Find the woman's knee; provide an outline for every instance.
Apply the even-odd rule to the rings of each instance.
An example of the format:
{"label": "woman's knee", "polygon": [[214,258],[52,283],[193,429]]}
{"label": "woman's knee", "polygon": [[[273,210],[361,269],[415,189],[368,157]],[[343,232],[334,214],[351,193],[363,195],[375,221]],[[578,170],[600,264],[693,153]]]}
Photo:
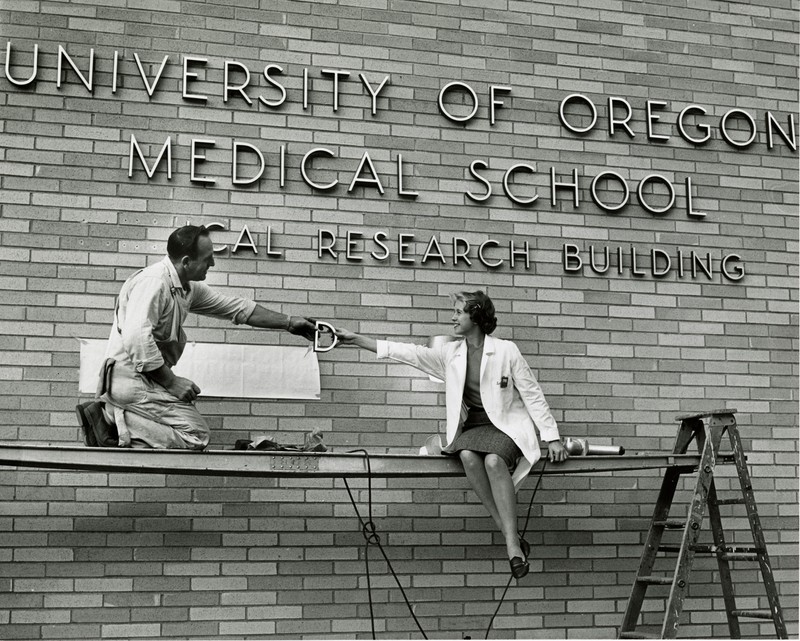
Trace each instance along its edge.
{"label": "woman's knee", "polygon": [[509,474],[507,465],[504,459],[499,455],[490,453],[485,456],[484,463],[487,473],[494,474]]}
{"label": "woman's knee", "polygon": [[474,467],[480,465],[482,466],[482,457],[476,453],[472,451],[466,450],[461,450],[459,453],[459,457],[464,467]]}

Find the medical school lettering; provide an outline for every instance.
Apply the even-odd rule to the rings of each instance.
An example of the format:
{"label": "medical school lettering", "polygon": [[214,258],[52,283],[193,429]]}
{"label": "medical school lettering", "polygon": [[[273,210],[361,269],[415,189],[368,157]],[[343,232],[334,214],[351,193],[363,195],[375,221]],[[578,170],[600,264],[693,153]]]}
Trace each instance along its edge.
{"label": "medical school lettering", "polygon": [[[193,55],[165,55],[156,61],[146,61],[140,53],[121,54],[119,49],[95,55],[94,48],[70,54],[62,44],[41,56],[49,65],[40,67],[40,44],[18,47],[9,39],[5,46],[4,79],[10,89],[63,92],[68,83],[70,96],[86,93],[93,99],[175,103],[169,92],[180,91],[180,101],[192,110],[210,109],[217,119],[225,110],[250,111],[256,143],[243,139],[191,138],[180,132],[180,152],[170,133],[151,128],[119,132],[128,145],[127,179],[138,182],[173,180],[175,157],[190,164],[178,177],[205,188],[287,191],[303,183],[312,193],[425,201],[426,196],[415,183],[413,151],[337,149],[321,146],[298,148],[298,142],[263,142],[257,115],[276,111],[292,117],[336,119],[341,105],[379,122],[384,113],[409,92],[396,90],[388,73],[352,71],[334,66],[320,69],[292,66],[291,74],[272,60],[254,71],[242,61],[214,59]],[[535,146],[527,159],[474,158],[464,166],[464,187],[437,194],[436,202],[451,196],[455,204],[534,209],[590,206],[615,217],[632,205],[657,218],[676,214],[698,223],[709,215],[694,205],[702,199],[703,182],[692,175],[653,172],[634,181],[624,175],[630,170],[603,168],[586,177],[574,167],[537,166]],[[756,114],[732,107],[720,118],[711,117],[706,106],[673,104],[652,98],[633,105],[625,97],[611,96],[599,101],[575,92],[560,99],[557,112],[539,135],[552,138],[554,125],[564,135],[631,144],[639,137],[645,144],[699,149],[714,140],[737,152],[771,153],[782,148],[797,153],[795,115]],[[388,261],[393,257],[401,264],[481,264],[488,268],[532,266],[528,240],[511,239],[467,243],[465,239],[397,233],[392,237],[382,232],[346,232],[338,237],[322,229],[315,240],[317,260]],[[561,260],[566,274],[628,274],[633,276],[715,278],[736,282],[744,275],[740,257],[734,253],[712,258],[698,249],[669,251],[654,247],[648,251],[610,246],[599,249],[565,242]],[[452,81],[439,88],[432,111],[439,110],[442,126],[459,127],[482,136],[499,122],[519,123],[521,118],[513,108],[514,88],[483,82],[479,91],[465,81]],[[239,114],[228,116],[237,126],[247,123]],[[268,258],[281,254],[268,244]],[[525,122],[532,135],[537,122]],[[527,109],[523,115],[529,119],[537,114]],[[251,246],[240,236],[239,248]]]}

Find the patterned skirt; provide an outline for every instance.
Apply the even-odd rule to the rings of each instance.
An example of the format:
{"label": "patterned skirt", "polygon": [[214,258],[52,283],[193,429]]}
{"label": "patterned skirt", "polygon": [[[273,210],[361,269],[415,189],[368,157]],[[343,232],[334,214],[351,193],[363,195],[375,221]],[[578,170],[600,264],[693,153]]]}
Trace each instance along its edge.
{"label": "patterned skirt", "polygon": [[453,444],[451,451],[455,452],[467,450],[483,453],[494,453],[503,458],[510,470],[516,466],[518,459],[522,456],[522,452],[510,437],[493,425],[485,411],[471,408],[462,428],[462,432],[457,438]]}

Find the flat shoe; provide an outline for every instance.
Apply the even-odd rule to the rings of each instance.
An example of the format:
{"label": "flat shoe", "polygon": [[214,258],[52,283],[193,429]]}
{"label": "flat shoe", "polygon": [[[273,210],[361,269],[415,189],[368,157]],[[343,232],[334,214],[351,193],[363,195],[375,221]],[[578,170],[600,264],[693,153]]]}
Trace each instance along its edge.
{"label": "flat shoe", "polygon": [[520,579],[527,575],[529,571],[529,564],[527,560],[517,556],[516,556],[509,560],[512,577],[516,579]]}
{"label": "flat shoe", "polygon": [[519,535],[519,541],[521,549],[526,559],[530,556],[530,546],[529,544],[522,535]]}

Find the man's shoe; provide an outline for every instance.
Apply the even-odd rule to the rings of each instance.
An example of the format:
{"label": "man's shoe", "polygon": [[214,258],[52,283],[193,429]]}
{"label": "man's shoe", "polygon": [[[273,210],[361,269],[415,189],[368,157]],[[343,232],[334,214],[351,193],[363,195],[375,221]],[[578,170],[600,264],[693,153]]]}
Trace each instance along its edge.
{"label": "man's shoe", "polygon": [[[76,409],[79,419],[86,435],[85,442],[88,446],[95,447],[118,447],[118,434],[116,426],[109,424],[105,419],[103,412],[103,403],[95,401],[77,405]],[[89,435],[90,431],[94,438],[93,444]]]}
{"label": "man's shoe", "polygon": [[82,428],[84,436],[84,442],[87,447],[99,447],[91,424],[87,415],[87,410],[89,406],[95,403],[94,401],[89,401],[76,406],[76,412],[79,424]]}

